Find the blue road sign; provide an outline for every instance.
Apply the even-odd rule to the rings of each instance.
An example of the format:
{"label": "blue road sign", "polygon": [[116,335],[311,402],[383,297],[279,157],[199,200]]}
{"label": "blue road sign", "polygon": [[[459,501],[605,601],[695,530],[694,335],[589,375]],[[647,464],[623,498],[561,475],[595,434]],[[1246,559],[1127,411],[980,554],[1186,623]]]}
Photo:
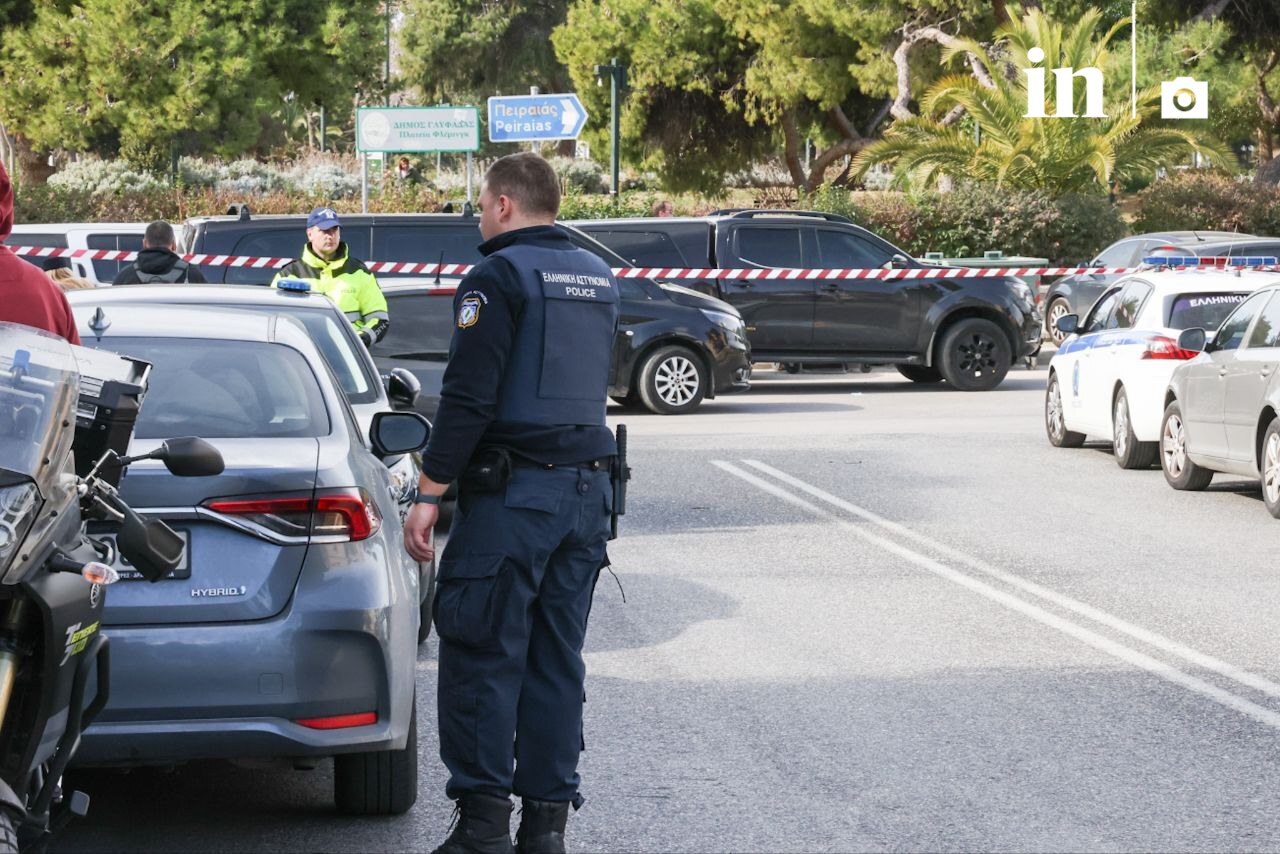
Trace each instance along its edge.
{"label": "blue road sign", "polygon": [[509,142],[576,139],[585,124],[587,113],[576,93],[518,96],[497,96],[488,98],[488,131],[490,142]]}

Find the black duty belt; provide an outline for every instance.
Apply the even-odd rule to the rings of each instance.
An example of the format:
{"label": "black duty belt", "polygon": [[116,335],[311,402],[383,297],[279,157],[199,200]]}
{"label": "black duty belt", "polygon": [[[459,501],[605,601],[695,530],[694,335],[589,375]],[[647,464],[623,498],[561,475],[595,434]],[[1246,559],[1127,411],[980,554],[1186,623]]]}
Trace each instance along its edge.
{"label": "black duty belt", "polygon": [[609,470],[614,457],[606,457],[573,463],[548,464],[513,456],[512,463],[513,467],[532,468],[545,470],[587,468],[594,471],[603,470]]}

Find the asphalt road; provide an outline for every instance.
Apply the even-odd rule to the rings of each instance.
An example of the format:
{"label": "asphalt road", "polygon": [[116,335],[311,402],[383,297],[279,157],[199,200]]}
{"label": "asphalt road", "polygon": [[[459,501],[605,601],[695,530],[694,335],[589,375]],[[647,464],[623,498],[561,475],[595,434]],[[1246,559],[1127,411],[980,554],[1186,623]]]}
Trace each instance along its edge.
{"label": "asphalt road", "polygon": [[[1015,371],[998,392],[969,394],[911,385],[894,374],[761,376],[750,394],[711,402],[695,416],[671,418],[615,411],[630,427],[635,477],[623,537],[610,549],[627,601],[607,575],[599,586],[591,619],[583,810],[571,819],[570,847],[584,851],[1112,850],[1264,850],[1280,848],[1280,634],[1275,631],[1280,582],[1273,543],[1279,529],[1249,484],[1226,480],[1205,494],[1174,493],[1158,471],[1122,472],[1105,447],[1053,450],[1044,438],[1041,415],[1045,371]],[[308,772],[201,762],[171,771],[91,772],[73,781],[93,795],[93,809],[55,846],[62,851],[421,851],[439,844],[451,818],[434,730],[434,641],[420,653],[421,791],[416,810],[400,819],[350,820],[330,812],[331,767]]]}

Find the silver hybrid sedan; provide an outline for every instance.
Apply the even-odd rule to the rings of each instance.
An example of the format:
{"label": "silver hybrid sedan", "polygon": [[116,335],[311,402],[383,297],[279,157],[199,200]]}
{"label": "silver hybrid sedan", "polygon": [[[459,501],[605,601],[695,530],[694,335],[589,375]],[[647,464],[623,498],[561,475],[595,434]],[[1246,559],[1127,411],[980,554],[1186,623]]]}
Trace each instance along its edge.
{"label": "silver hybrid sedan", "polygon": [[1208,486],[1216,471],[1261,480],[1264,502],[1273,516],[1280,517],[1280,284],[1257,291],[1237,307],[1210,337],[1203,329],[1184,330],[1177,345],[1186,350],[1204,350],[1203,354],[1179,367],[1173,374],[1166,400],[1166,407],[1160,437],[1160,458],[1167,482],[1177,490],[1200,490]]}
{"label": "silver hybrid sedan", "polygon": [[[142,514],[166,520],[188,542],[184,562],[172,576],[155,584],[126,580],[112,587],[103,620],[113,647],[110,702],[85,736],[79,763],[127,765],[210,758],[335,756],[335,801],[346,813],[403,813],[416,799],[417,746],[414,697],[420,573],[404,550],[391,472],[366,446],[357,418],[310,334],[289,317],[226,309],[124,305],[102,309],[77,308],[78,329],[85,345],[126,353],[153,363],[153,376],[134,431],[137,450],[169,437],[199,435],[218,447],[227,465],[222,476],[176,479],[158,463],[133,463],[121,483],[122,495]],[[418,414],[396,413],[388,417],[422,419]]]}
{"label": "silver hybrid sedan", "polygon": [[[66,296],[80,318],[87,322],[99,306],[113,316],[134,306],[165,305],[243,309],[286,316],[302,324],[335,376],[366,436],[375,413],[415,407],[419,387],[417,377],[401,369],[381,378],[371,355],[361,342],[347,318],[327,296],[255,286],[179,284],[175,285],[140,285],[70,291]],[[399,455],[386,460],[398,497],[401,516],[406,513],[416,484],[418,469],[410,455]],[[421,564],[420,569],[422,593],[420,643],[425,641],[430,629],[436,566]]]}

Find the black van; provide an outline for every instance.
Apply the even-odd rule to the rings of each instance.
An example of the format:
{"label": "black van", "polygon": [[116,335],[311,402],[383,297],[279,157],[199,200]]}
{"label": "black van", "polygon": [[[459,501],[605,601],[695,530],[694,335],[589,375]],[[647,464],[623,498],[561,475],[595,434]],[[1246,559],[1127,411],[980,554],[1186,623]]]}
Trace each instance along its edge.
{"label": "black van", "polygon": [[[624,405],[641,405],[659,414],[682,414],[696,409],[703,399],[749,389],[751,368],[746,332],[739,311],[721,300],[685,288],[644,279],[621,279],[621,321],[615,345],[610,396]],[[387,336],[371,350],[382,372],[404,366],[422,380],[424,400],[438,395],[442,363],[446,359],[453,328],[452,300],[444,297],[439,285],[457,285],[457,278],[403,274],[376,274],[388,302],[391,325]],[[472,263],[480,261],[478,217],[463,214],[343,214],[342,235],[353,256],[366,261]],[[189,253],[284,258],[296,257],[305,243],[305,216],[255,216],[242,207],[238,215],[192,218],[185,223],[183,245]],[[275,275],[271,268],[199,265],[209,282],[267,284]],[[601,257],[613,267],[628,267],[621,257],[573,227],[563,226],[577,245]]]}

